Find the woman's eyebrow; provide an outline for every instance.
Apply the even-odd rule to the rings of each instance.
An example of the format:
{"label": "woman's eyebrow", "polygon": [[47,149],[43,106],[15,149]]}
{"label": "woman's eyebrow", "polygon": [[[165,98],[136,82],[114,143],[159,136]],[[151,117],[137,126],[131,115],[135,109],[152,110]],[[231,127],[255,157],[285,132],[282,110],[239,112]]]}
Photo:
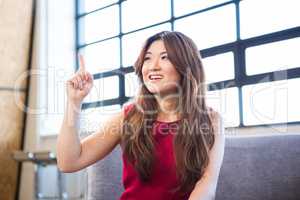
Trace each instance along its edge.
{"label": "woman's eyebrow", "polygon": [[[168,52],[164,51],[160,53],[160,55],[164,54],[168,54],[166,53]],[[151,53],[153,52],[147,51],[145,55],[149,54],[153,54]]]}

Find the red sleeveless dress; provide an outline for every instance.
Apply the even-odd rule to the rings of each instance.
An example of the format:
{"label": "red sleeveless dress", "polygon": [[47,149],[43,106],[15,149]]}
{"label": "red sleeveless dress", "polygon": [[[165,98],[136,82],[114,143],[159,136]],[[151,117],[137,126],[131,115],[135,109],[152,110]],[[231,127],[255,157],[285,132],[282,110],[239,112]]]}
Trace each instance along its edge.
{"label": "red sleeveless dress", "polygon": [[[122,157],[123,161],[123,175],[122,179],[124,188],[125,189],[121,196],[119,200],[186,200],[189,198],[190,192],[183,195],[183,196],[178,193],[172,191],[179,183],[176,175],[175,162],[172,143],[174,135],[178,126],[178,121],[172,122],[164,122],[156,121],[153,125],[153,131],[155,143],[155,157],[159,161],[154,163],[153,173],[150,181],[146,183],[140,181],[137,173],[132,164],[128,161],[123,153]],[[128,113],[129,109],[133,107],[133,103],[124,107],[125,116]]]}

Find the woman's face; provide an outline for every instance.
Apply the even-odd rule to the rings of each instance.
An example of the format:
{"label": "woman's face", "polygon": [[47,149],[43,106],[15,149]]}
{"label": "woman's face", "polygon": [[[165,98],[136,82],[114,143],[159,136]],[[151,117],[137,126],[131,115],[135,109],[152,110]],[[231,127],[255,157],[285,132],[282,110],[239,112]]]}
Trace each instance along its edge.
{"label": "woman's face", "polygon": [[147,88],[151,93],[156,94],[167,94],[171,93],[176,92],[180,85],[179,86],[180,79],[180,75],[175,68],[168,58],[167,52],[165,48],[164,44],[162,40],[157,40],[152,43],[146,53],[144,58],[144,62],[142,68],[142,72],[144,83]]}

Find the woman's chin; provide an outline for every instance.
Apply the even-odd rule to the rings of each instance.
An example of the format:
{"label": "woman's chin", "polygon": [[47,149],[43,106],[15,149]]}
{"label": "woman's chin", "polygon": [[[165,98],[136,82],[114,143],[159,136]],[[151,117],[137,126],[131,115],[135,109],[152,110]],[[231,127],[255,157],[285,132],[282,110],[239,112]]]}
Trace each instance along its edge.
{"label": "woman's chin", "polygon": [[161,96],[171,95],[171,94],[175,93],[175,91],[166,89],[167,90],[162,90],[152,89],[148,89],[151,94]]}
{"label": "woman's chin", "polygon": [[148,89],[150,93],[156,95],[154,94],[159,94],[160,92],[156,90],[152,89]]}
{"label": "woman's chin", "polygon": [[176,87],[163,87],[156,85],[151,84],[147,84],[146,87],[149,92],[154,95],[163,95],[176,93],[177,89]]}
{"label": "woman's chin", "polygon": [[150,93],[153,94],[158,94],[162,92],[160,89],[151,87],[149,87],[147,88]]}
{"label": "woman's chin", "polygon": [[158,86],[151,84],[146,84],[146,87],[148,91],[152,94],[155,94],[160,92],[160,88]]}

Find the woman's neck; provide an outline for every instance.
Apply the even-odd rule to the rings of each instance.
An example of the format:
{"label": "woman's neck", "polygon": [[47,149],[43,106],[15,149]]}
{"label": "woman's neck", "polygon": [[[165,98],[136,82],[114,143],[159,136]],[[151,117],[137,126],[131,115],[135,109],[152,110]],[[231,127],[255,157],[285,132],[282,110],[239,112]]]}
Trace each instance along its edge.
{"label": "woman's neck", "polygon": [[179,104],[178,97],[172,97],[174,98],[168,97],[162,98],[158,96],[155,96],[156,99],[158,104],[158,111],[157,120],[162,121],[175,121],[180,119],[179,106]]}

